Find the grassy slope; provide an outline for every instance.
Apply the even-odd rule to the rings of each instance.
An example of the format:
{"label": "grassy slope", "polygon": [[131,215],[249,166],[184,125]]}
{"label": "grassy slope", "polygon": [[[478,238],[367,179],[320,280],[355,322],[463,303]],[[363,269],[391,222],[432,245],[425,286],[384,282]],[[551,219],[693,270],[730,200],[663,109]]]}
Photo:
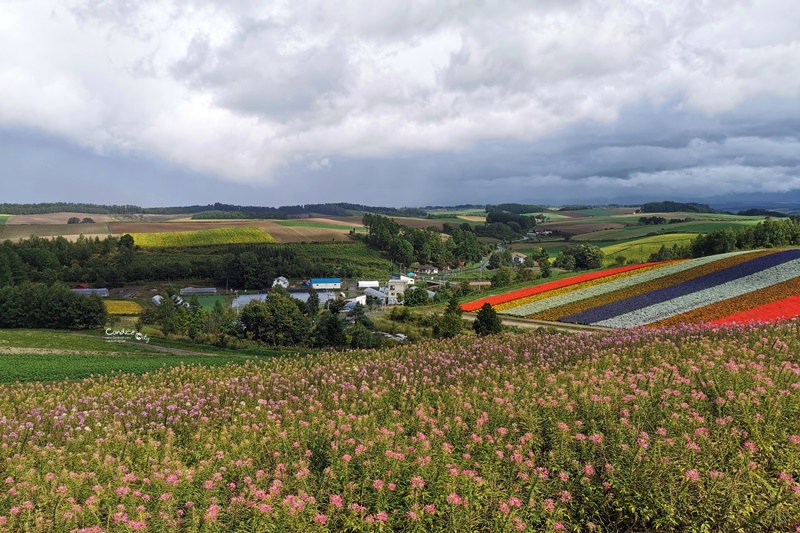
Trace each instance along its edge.
{"label": "grassy slope", "polygon": [[[53,381],[68,378],[72,380],[115,373],[130,373],[139,374],[184,364],[198,364],[206,366],[218,366],[230,363],[242,363],[248,360],[310,352],[306,350],[285,351],[274,349],[251,349],[234,351],[208,346],[188,344],[180,341],[151,338],[149,345],[133,341],[122,343],[107,342],[98,336],[101,332],[80,333],[46,330],[16,330],[0,329],[0,382],[29,381]],[[176,354],[154,350],[158,346],[178,350],[185,353]]]}

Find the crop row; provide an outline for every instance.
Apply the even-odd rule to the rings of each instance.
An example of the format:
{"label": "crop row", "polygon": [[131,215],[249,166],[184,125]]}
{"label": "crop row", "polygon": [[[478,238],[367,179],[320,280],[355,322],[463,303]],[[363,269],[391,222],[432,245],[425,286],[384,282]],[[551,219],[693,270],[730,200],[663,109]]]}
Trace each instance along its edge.
{"label": "crop row", "polygon": [[764,306],[786,299],[790,295],[800,295],[800,277],[747,293],[740,296],[720,301],[708,306],[676,315],[651,324],[650,327],[663,327],[674,326],[686,323],[722,323],[741,322],[737,319],[732,318],[738,314],[751,311],[761,307],[761,311],[756,311],[754,316],[763,316],[765,320],[773,320],[779,316],[795,316],[793,315],[775,315],[771,317],[765,310]]}
{"label": "crop row", "polygon": [[[664,299],[643,308],[632,307],[629,311],[595,323],[607,327],[632,327],[646,325],[680,313],[696,309],[793,279],[800,276],[800,259],[790,260],[768,268],[760,268],[754,272],[746,275],[741,275],[748,263],[721,271],[714,275],[706,276],[702,285],[696,284],[693,291],[687,293],[681,285],[673,287],[674,297]],[[795,257],[800,257],[800,251],[796,251]],[[777,258],[778,254],[766,258]]]}
{"label": "crop row", "polygon": [[735,324],[747,324],[753,322],[757,322],[761,323],[778,321],[800,316],[800,293],[777,301],[764,304],[760,306],[709,322],[712,325]]}
{"label": "crop row", "polygon": [[509,302],[571,285],[609,276],[653,265],[655,263],[648,263],[640,265],[632,265],[621,267],[575,276],[530,287],[465,303],[461,306],[463,310],[469,312],[478,310],[486,303],[496,306]]}
{"label": "crop row", "polygon": [[502,304],[496,307],[495,311],[517,316],[525,316],[537,311],[548,304],[542,302],[558,297],[569,298],[577,294],[581,294],[585,291],[598,290],[597,287],[603,287],[615,283],[625,283],[628,278],[641,274],[659,270],[665,267],[670,263],[661,263],[647,266],[642,268],[569,285],[561,288],[555,289]]}
{"label": "crop row", "polygon": [[[630,273],[607,278],[603,278],[592,284],[571,286],[561,293],[555,291],[546,293],[543,300],[534,304],[521,305],[510,310],[508,314],[519,316],[529,316],[553,308],[636,286],[640,286],[664,278],[674,279],[674,275],[687,271],[694,272],[696,268],[725,258],[718,256],[714,258],[702,258],[674,263],[662,263]],[[736,252],[737,257],[742,252]]]}
{"label": "crop row", "polygon": [[543,320],[558,320],[594,308],[659,289],[667,287],[711,273],[721,268],[726,268],[772,252],[763,252],[749,253],[736,252],[704,258],[695,259],[668,266],[657,273],[665,271],[670,275],[658,278],[644,277],[640,279],[641,283],[631,283],[628,287],[566,305],[556,306],[549,310],[534,314],[528,317]]}

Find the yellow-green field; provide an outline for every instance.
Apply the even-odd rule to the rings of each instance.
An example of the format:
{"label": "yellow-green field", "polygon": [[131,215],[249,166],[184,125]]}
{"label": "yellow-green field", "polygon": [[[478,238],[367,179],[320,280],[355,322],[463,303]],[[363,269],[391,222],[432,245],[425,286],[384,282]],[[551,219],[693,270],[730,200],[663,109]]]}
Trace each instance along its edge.
{"label": "yellow-green field", "polygon": [[137,315],[141,313],[143,309],[138,303],[132,301],[116,300],[104,300],[104,304],[109,314],[114,315]]}
{"label": "yellow-green field", "polygon": [[612,259],[620,255],[622,255],[629,259],[641,261],[646,261],[650,254],[655,253],[663,246],[670,248],[674,245],[683,246],[688,246],[698,234],[686,233],[677,233],[675,234],[667,234],[652,236],[607,246],[601,248],[607,257]]}
{"label": "yellow-green field", "polygon": [[5,224],[8,219],[13,215],[0,214],[0,225],[1,225]]}
{"label": "yellow-green field", "polygon": [[236,227],[232,228],[225,228],[179,232],[139,233],[131,233],[135,244],[144,247],[180,247],[227,244],[273,243],[277,241],[268,233],[260,228],[248,227]]}

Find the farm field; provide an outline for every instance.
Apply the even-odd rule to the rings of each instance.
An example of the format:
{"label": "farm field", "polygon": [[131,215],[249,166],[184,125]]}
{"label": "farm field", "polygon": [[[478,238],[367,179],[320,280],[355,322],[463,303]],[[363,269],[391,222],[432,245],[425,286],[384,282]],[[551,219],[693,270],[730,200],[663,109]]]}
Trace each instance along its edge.
{"label": "farm field", "polygon": [[340,231],[354,229],[358,232],[366,232],[366,228],[362,226],[351,226],[343,224],[331,222],[323,222],[310,219],[303,219],[301,220],[279,220],[274,222],[280,225],[287,227],[300,227],[315,228],[332,229]]}
{"label": "farm field", "polygon": [[224,296],[214,295],[199,295],[198,300],[202,309],[209,311],[213,310],[216,302],[220,302],[224,306],[226,306],[228,302]]}
{"label": "farm field", "polygon": [[112,221],[112,216],[104,214],[94,214],[71,212],[61,212],[57,213],[30,215],[13,215],[7,223],[11,225],[67,225],[67,221],[72,217],[76,217],[82,220],[87,217],[92,219],[96,223],[106,223]]}
{"label": "farm field", "polygon": [[177,247],[200,246],[220,244],[273,243],[275,239],[270,234],[259,228],[247,227],[238,227],[236,228],[219,228],[194,231],[147,233],[131,233],[135,244],[144,247]]}
{"label": "farm field", "polygon": [[21,383],[0,385],[0,458],[6,470],[0,517],[4,531],[86,531],[546,531],[790,531],[800,520],[797,469],[800,459],[800,367],[793,358],[800,348],[797,322],[775,326],[711,329],[685,328],[569,334],[547,332],[474,338],[464,337],[375,352],[358,351],[212,367],[186,365],[139,375],[110,376],[45,384]]}
{"label": "farm field", "polygon": [[607,246],[601,247],[601,249],[605,254],[607,260],[612,260],[619,255],[623,255],[627,258],[642,262],[646,261],[650,254],[658,252],[663,245],[670,249],[673,245],[684,246],[689,245],[693,239],[698,235],[694,233],[677,233],[673,234],[666,234],[642,238]]}
{"label": "farm field", "polygon": [[32,236],[41,237],[74,236],[76,237],[81,234],[86,235],[101,235],[106,236],[110,234],[108,224],[104,223],[70,224],[14,224],[8,223],[0,227],[0,239],[4,240],[8,239],[13,241],[15,240],[26,239]]}
{"label": "farm field", "polygon": [[797,316],[800,312],[791,301],[779,302],[800,293],[800,250],[789,249],[730,253],[696,259],[625,266],[571,277],[463,304],[462,309],[473,312],[486,303],[491,304],[498,313],[519,317],[619,328],[643,326],[656,327],[669,324],[688,323],[693,324],[723,320],[736,313],[752,310],[760,321],[783,320]]}
{"label": "farm field", "polygon": [[0,214],[0,225],[3,225],[7,223],[7,221],[14,215],[6,215]]}
{"label": "farm field", "polygon": [[110,315],[137,315],[142,313],[143,309],[138,303],[128,300],[114,300],[104,299],[103,302],[107,310]]}

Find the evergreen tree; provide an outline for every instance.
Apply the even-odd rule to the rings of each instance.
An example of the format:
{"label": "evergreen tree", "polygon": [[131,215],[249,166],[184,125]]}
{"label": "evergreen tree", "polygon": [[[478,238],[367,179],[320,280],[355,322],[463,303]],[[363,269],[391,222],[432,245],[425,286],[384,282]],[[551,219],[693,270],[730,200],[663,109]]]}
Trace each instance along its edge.
{"label": "evergreen tree", "polygon": [[473,323],[473,329],[478,335],[483,336],[498,333],[502,331],[502,323],[499,317],[490,304],[486,302],[477,314],[475,321]]}
{"label": "evergreen tree", "polygon": [[320,299],[318,294],[316,290],[312,287],[309,291],[309,296],[306,302],[306,314],[312,318],[316,316],[319,311]]}
{"label": "evergreen tree", "polygon": [[344,326],[343,322],[338,315],[326,310],[320,316],[317,322],[315,332],[315,345],[318,347],[344,347],[347,343],[347,338],[344,330]]}

